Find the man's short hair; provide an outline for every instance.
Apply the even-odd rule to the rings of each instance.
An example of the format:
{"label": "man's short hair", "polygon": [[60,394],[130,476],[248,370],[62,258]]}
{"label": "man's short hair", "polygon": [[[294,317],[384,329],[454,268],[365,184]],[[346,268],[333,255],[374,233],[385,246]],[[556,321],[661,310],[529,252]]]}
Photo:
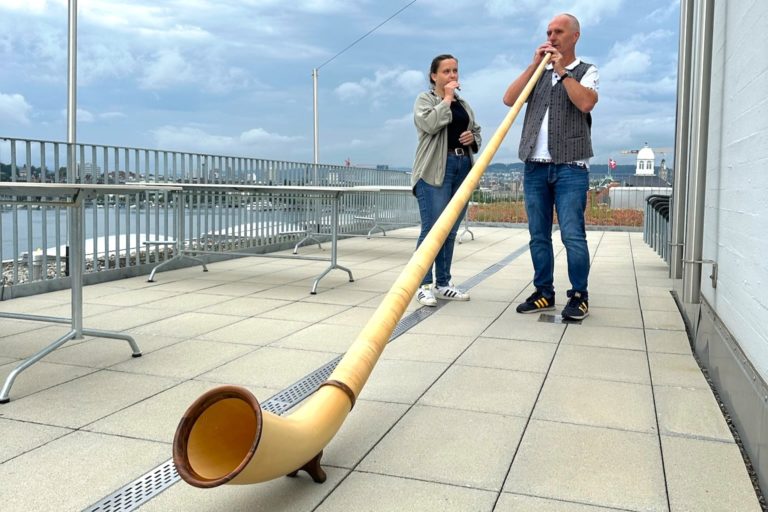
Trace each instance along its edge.
{"label": "man's short hair", "polygon": [[562,13],[561,15],[566,17],[570,19],[573,30],[580,33],[580,24],[577,18],[573,15],[569,13]]}

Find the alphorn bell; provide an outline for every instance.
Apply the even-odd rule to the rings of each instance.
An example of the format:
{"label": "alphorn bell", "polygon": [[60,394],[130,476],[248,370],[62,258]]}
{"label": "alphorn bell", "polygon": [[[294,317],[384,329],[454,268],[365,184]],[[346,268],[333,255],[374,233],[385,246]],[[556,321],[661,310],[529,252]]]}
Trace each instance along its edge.
{"label": "alphorn bell", "polygon": [[481,177],[542,73],[551,56],[546,54],[514,104],[474,164],[467,177],[394,283],[375,312],[325,383],[294,412],[284,417],[262,411],[256,398],[245,387],[223,386],[212,389],[200,396],[188,409],[178,425],[173,443],[173,459],[180,477],[193,486],[207,488],[227,484],[249,484],[267,481],[305,469],[319,483],[326,479],[319,462],[322,451],[339,429],[355,402],[394,330],[452,227],[478,185]]}

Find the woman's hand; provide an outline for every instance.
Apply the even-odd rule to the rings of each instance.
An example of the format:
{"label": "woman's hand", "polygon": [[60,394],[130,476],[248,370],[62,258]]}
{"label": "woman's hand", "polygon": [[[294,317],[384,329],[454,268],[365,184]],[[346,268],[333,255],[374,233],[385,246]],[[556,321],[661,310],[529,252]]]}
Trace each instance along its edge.
{"label": "woman's hand", "polygon": [[444,100],[449,101],[453,101],[455,95],[454,91],[459,89],[460,85],[458,81],[450,81],[444,85]]}
{"label": "woman's hand", "polygon": [[473,144],[475,139],[474,138],[474,134],[470,131],[465,131],[459,135],[459,142],[464,146],[469,146]]}

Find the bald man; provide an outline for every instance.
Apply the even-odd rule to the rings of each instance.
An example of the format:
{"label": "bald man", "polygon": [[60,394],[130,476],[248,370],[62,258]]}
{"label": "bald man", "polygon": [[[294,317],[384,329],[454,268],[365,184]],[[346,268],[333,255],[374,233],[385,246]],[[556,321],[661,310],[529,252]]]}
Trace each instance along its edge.
{"label": "bald man", "polygon": [[555,309],[554,256],[552,241],[553,207],[556,211],[563,244],[566,248],[570,288],[567,292],[568,301],[561,314],[565,320],[580,320],[589,315],[588,298],[589,254],[586,238],[584,214],[589,183],[589,158],[593,156],[591,137],[591,112],[598,100],[598,74],[596,66],[577,59],[575,49],[580,36],[579,20],[569,14],[560,14],[552,19],[547,28],[547,41],[536,49],[532,62],[507,88],[503,100],[507,106],[512,106],[546,54],[550,54],[550,61],[528,99],[518,156],[525,163],[524,178],[524,196],[530,236],[529,244],[534,270],[535,292],[516,308],[518,313],[532,313]]}

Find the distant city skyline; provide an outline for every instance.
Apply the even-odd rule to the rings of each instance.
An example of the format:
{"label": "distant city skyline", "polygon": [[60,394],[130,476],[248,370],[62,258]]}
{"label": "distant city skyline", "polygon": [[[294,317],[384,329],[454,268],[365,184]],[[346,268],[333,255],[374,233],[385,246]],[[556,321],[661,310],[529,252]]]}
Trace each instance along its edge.
{"label": "distant city skyline", "polygon": [[[307,162],[312,160],[312,70],[409,3],[366,0],[299,0],[285,4],[276,0],[167,1],[159,4],[145,0],[79,0],[78,107],[78,140],[82,142],[167,149]],[[354,165],[410,167],[415,146],[412,107],[415,96],[427,87],[427,68],[433,56],[450,52],[459,58],[462,93],[475,110],[487,141],[508,111],[500,101],[505,87],[530,61],[535,47],[545,40],[546,23],[557,13],[570,12],[579,17],[583,29],[576,53],[600,69],[600,100],[594,112],[593,134],[595,154],[592,164],[607,164],[609,157],[621,164],[634,164],[635,155],[621,155],[620,150],[674,146],[679,1],[651,0],[641,3],[624,0],[558,0],[549,2],[486,0],[420,0],[322,69],[319,76],[320,163],[343,165],[347,158]],[[0,78],[0,136],[56,140],[66,140],[67,0],[3,0],[0,4],[0,55],[4,70]],[[493,161],[515,163],[522,119],[518,119]]]}

